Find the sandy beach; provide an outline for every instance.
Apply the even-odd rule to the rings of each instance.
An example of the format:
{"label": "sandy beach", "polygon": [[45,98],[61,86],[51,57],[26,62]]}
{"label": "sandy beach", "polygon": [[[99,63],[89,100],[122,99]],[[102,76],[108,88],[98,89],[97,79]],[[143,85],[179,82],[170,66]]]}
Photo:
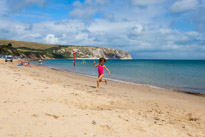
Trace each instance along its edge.
{"label": "sandy beach", "polygon": [[156,89],[144,86],[131,85],[115,82],[108,82],[108,84],[101,84],[100,90],[95,91],[96,82],[95,78],[60,71],[41,66],[23,67],[17,67],[17,62],[10,63],[10,62],[5,63],[4,60],[0,60],[0,137],[205,137],[205,97],[192,95],[160,89]]}

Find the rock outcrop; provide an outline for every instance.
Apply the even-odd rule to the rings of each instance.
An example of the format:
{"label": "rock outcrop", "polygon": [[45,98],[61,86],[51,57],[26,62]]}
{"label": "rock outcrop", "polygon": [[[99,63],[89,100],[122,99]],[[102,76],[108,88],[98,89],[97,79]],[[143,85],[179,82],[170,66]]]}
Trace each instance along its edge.
{"label": "rock outcrop", "polygon": [[62,54],[67,54],[72,55],[73,51],[73,49],[76,53],[76,58],[83,58],[94,59],[102,57],[109,59],[132,59],[131,55],[127,52],[120,50],[110,48],[106,48],[94,47],[96,48],[90,47],[75,47],[77,48],[73,47],[71,48],[67,47],[69,48],[63,48],[56,51],[52,51],[55,53]]}

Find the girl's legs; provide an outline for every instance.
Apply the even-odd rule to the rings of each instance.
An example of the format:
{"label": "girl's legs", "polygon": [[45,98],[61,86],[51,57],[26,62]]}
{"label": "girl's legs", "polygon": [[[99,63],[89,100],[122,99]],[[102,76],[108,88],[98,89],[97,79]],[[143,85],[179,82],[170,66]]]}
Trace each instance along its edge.
{"label": "girl's legs", "polygon": [[104,75],[105,74],[102,74],[98,77],[97,82],[97,87],[96,87],[98,90],[99,86],[99,82],[101,82]]}
{"label": "girl's legs", "polygon": [[107,85],[107,80],[102,80],[99,82],[105,82]]}

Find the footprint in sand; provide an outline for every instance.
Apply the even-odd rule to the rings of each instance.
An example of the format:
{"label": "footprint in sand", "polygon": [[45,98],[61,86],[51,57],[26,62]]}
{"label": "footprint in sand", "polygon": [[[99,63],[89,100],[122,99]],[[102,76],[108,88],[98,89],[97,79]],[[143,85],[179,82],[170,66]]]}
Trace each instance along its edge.
{"label": "footprint in sand", "polygon": [[37,118],[38,117],[40,116],[36,114],[33,114],[32,116]]}
{"label": "footprint in sand", "polygon": [[92,91],[90,90],[86,90],[86,93],[92,93]]}
{"label": "footprint in sand", "polygon": [[96,125],[96,123],[94,119],[92,122],[93,125]]}
{"label": "footprint in sand", "polygon": [[44,114],[47,116],[49,116],[55,118],[53,119],[58,119],[60,117],[58,116],[47,113]]}
{"label": "footprint in sand", "polygon": [[189,122],[190,121],[196,121],[200,119],[198,118],[191,113],[188,113],[186,116]]}
{"label": "footprint in sand", "polygon": [[111,127],[107,125],[100,125],[101,128],[106,129],[111,129]]}
{"label": "footprint in sand", "polygon": [[28,85],[31,85],[31,83],[29,82],[25,83]]}
{"label": "footprint in sand", "polygon": [[156,121],[161,120],[157,117],[154,117],[154,120],[158,120]]}
{"label": "footprint in sand", "polygon": [[110,105],[114,105],[114,102],[112,101],[109,102]]}

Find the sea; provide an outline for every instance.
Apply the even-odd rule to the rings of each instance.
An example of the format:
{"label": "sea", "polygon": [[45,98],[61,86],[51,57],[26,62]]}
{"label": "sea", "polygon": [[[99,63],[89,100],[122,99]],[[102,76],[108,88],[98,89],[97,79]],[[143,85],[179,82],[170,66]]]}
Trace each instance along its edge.
{"label": "sea", "polygon": [[[144,59],[122,60],[114,60],[110,59],[105,63],[106,67],[110,70],[111,74],[110,78],[108,74],[104,69],[105,78],[112,80],[126,83],[131,84],[140,84],[147,85],[151,87],[160,88],[168,88],[179,89],[179,91],[186,91],[194,93],[205,93],[205,60],[150,60]],[[98,60],[86,60],[84,61],[81,59],[76,60],[76,64],[73,68],[73,59],[47,59],[49,60],[44,60],[43,65],[51,68],[69,72],[76,73],[97,78],[98,74],[98,70],[93,65],[93,61],[97,62],[98,64]],[[38,65],[38,62],[31,62],[34,64]]]}

